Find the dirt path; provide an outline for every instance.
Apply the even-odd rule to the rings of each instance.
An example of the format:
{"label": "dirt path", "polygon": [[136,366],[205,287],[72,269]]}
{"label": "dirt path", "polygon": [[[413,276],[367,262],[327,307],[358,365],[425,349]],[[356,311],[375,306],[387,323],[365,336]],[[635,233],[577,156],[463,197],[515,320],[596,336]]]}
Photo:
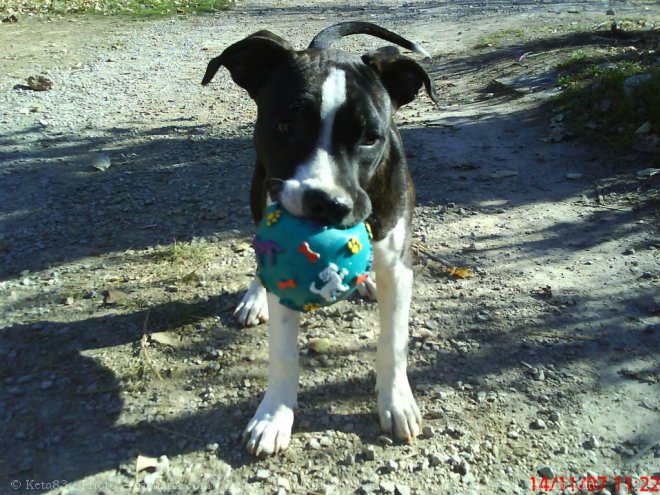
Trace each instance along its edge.
{"label": "dirt path", "polygon": [[[286,2],[251,2],[220,15],[112,25],[97,19],[27,21],[0,26],[3,71],[0,75],[0,418],[0,494],[29,491],[61,493],[279,493],[522,494],[532,492],[542,475],[563,479],[568,493],[577,493],[584,476],[592,476],[611,493],[626,493],[626,475],[637,486],[660,471],[660,355],[657,213],[643,199],[658,181],[637,177],[636,171],[654,165],[641,153],[621,154],[576,140],[552,141],[561,119],[544,105],[556,90],[557,62],[575,46],[575,31],[607,26],[606,6],[592,2],[488,4],[484,2],[322,3],[290,8]],[[245,454],[238,439],[266,384],[266,327],[238,329],[231,314],[254,270],[247,193],[253,155],[250,136],[256,108],[223,71],[206,89],[199,85],[207,61],[232,42],[265,27],[302,47],[325,25],[348,18],[375,21],[421,43],[434,57],[425,61],[443,101],[437,109],[423,96],[397,115],[418,190],[416,281],[409,374],[428,427],[415,445],[397,445],[379,434],[373,390],[376,307],[356,299],[306,317],[300,339],[303,369],[300,401],[292,445],[283,456],[259,461]],[[614,4],[618,15],[660,20],[658,8],[649,2]],[[43,72],[55,82],[52,91],[37,92],[24,88],[26,77]],[[343,41],[341,47],[362,52],[378,43],[359,37]],[[445,265],[470,267],[473,277],[459,279],[446,276]],[[158,466],[135,473],[139,455],[162,459]]]}

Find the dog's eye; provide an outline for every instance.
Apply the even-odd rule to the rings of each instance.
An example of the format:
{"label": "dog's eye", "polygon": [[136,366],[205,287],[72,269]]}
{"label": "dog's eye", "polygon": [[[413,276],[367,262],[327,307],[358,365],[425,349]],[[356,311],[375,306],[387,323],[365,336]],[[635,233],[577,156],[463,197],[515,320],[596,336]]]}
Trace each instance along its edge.
{"label": "dog's eye", "polygon": [[359,145],[363,146],[368,147],[375,145],[378,141],[378,137],[376,136],[365,136]]}

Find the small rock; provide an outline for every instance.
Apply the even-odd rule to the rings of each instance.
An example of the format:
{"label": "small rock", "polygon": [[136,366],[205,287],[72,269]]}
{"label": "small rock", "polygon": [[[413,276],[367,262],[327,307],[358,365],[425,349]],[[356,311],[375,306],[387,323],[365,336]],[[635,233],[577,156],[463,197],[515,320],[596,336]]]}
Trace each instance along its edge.
{"label": "small rock", "polygon": [[147,489],[147,491],[151,491],[152,488],[160,476],[160,475],[161,474],[156,471],[152,472],[151,472],[144,475],[142,482],[145,486]]}
{"label": "small rock", "polygon": [[370,461],[374,461],[376,457],[376,453],[374,448],[373,446],[369,446],[364,449],[362,453],[365,460]]}
{"label": "small rock", "polygon": [[395,460],[389,459],[384,467],[381,469],[382,473],[387,474],[395,472],[398,470],[398,464]]}
{"label": "small rock", "polygon": [[435,434],[435,431],[433,427],[429,425],[425,425],[422,430],[422,434],[421,437],[425,439],[433,438]]}
{"label": "small rock", "polygon": [[332,439],[329,438],[329,437],[323,436],[325,437],[321,437],[318,443],[319,443],[320,447],[328,447],[332,446]]}
{"label": "small rock", "polygon": [[267,469],[258,469],[255,475],[255,480],[259,481],[263,481],[267,480],[270,476],[271,472]]}
{"label": "small rock", "polygon": [[27,80],[27,84],[29,88],[35,91],[47,91],[52,89],[54,84],[52,80],[48,76],[40,75],[35,76],[29,76]]}
{"label": "small rock", "polygon": [[470,472],[461,477],[461,481],[463,484],[467,484],[474,483],[476,480],[476,478],[474,474]]}
{"label": "small rock", "polygon": [[366,494],[372,493],[377,491],[379,487],[376,483],[364,483],[360,488],[361,493]]}
{"label": "small rock", "polygon": [[314,438],[313,438],[307,443],[307,447],[310,449],[315,450],[320,450],[321,448],[321,446],[318,440]]}
{"label": "small rock", "polygon": [[598,448],[601,444],[599,440],[595,435],[591,435],[583,444],[584,448],[590,450]]}
{"label": "small rock", "polygon": [[395,493],[398,495],[409,495],[411,494],[411,490],[409,486],[401,484],[396,484],[395,487]]}
{"label": "small rock", "polygon": [[636,252],[637,251],[633,248],[627,248],[623,253],[623,255],[634,255]]}
{"label": "small rock", "polygon": [[507,432],[507,434],[508,438],[513,439],[518,439],[520,435],[518,431],[514,430]]}
{"label": "small rock", "polygon": [[233,246],[233,250],[238,253],[239,253],[252,250],[252,245],[249,243],[245,242],[241,242]]}
{"label": "small rock", "polygon": [[[335,485],[329,484],[323,484],[321,488],[319,493],[321,494],[319,495],[332,495],[336,493],[337,488]],[[286,493],[286,491],[283,492]]]}
{"label": "small rock", "polygon": [[111,160],[108,154],[98,154],[93,158],[92,163],[92,167],[98,170],[103,172],[110,168],[111,164]]}
{"label": "small rock", "polygon": [[471,470],[470,465],[465,459],[461,459],[461,461],[455,469],[455,471],[464,476],[468,474]]}
{"label": "small rock", "polygon": [[219,444],[217,443],[209,443],[211,444],[207,444],[206,449],[207,452],[215,452],[218,450],[219,446]]}
{"label": "small rock", "polygon": [[536,418],[531,424],[531,428],[539,430],[546,429],[547,427],[546,423],[540,418]]}
{"label": "small rock", "polygon": [[386,481],[382,481],[379,485],[381,491],[385,493],[395,493],[396,487],[395,483],[394,482]]}
{"label": "small rock", "polygon": [[429,464],[431,467],[435,467],[441,465],[443,462],[441,456],[436,453],[429,455]]}
{"label": "small rock", "polygon": [[561,418],[561,414],[557,411],[550,411],[549,415],[548,416],[551,421],[555,422],[559,422]]}
{"label": "small rock", "polygon": [[607,9],[606,14],[606,15],[613,16],[615,15],[615,10],[610,8],[611,9]]}
{"label": "small rock", "polygon": [[545,380],[545,374],[543,370],[536,370],[532,375],[534,380],[537,381],[541,381]]}
{"label": "small rock", "polygon": [[555,476],[555,474],[553,470],[550,466],[544,465],[537,470],[538,475],[549,479],[553,479]]}

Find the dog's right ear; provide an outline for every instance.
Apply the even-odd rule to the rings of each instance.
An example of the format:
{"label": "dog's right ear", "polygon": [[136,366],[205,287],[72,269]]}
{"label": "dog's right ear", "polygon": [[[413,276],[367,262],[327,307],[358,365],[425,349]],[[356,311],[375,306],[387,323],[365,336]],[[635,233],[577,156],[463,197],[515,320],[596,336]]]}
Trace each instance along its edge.
{"label": "dog's right ear", "polygon": [[253,100],[263,84],[276,68],[293,57],[295,53],[290,43],[269,31],[261,30],[226,48],[221,55],[211,60],[208,65],[201,85],[207,85],[212,79],[221,66],[225,66],[229,71],[234,82],[248,91]]}

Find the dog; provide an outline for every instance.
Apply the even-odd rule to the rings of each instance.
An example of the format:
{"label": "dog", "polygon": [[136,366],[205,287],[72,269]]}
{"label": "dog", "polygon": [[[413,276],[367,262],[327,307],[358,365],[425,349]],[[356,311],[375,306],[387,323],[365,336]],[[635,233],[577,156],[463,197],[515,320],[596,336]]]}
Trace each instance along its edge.
{"label": "dog", "polygon": [[[375,290],[379,309],[380,330],[376,356],[376,384],[380,425],[383,431],[409,443],[420,433],[422,419],[407,377],[408,320],[412,293],[411,228],[415,191],[408,169],[401,138],[393,119],[396,109],[414,100],[422,85],[433,102],[439,101],[427,73],[414,59],[403,55],[392,45],[359,56],[330,48],[331,43],[347,35],[364,34],[375,36],[427,57],[428,53],[418,45],[375,24],[363,22],[345,22],[328,27],[315,36],[307,49],[298,51],[287,41],[269,31],[262,30],[230,46],[209,62],[201,84],[207,85],[221,67],[227,68],[234,82],[246,90],[257,105],[258,113],[254,129],[256,160],[250,191],[250,205],[254,223],[260,222],[266,205],[275,201],[292,214],[339,226],[350,226],[366,221],[372,227],[375,282],[368,281],[368,289]],[[236,310],[239,321],[246,326],[269,320],[269,351],[268,384],[263,399],[242,435],[248,450],[256,455],[271,455],[286,449],[289,445],[297,400],[299,373],[297,340],[301,314],[281,305],[276,296],[267,292],[256,276]]]}

